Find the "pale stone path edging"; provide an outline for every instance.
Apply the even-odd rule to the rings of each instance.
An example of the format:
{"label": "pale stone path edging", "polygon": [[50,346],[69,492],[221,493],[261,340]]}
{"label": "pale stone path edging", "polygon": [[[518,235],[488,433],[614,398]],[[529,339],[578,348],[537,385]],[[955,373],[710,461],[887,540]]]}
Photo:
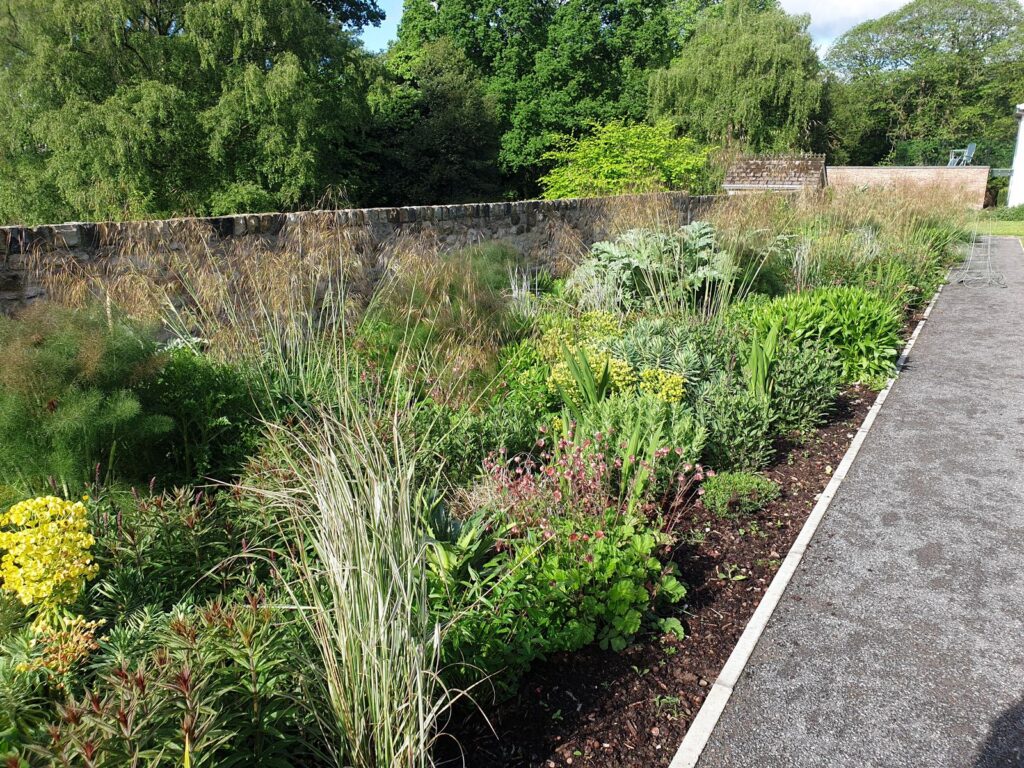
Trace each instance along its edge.
{"label": "pale stone path edging", "polygon": [[865,439],[902,370],[942,291],[941,285],[930,302],[898,359],[896,374],[879,394],[789,552],[766,591],[687,732],[668,768],[694,768],[731,696],[733,690],[802,559],[833,499],[858,454]]}

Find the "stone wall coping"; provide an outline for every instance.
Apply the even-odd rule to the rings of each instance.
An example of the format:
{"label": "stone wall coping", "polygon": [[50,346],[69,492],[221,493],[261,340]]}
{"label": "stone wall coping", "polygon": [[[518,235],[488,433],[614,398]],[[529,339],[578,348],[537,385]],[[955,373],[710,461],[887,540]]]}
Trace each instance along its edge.
{"label": "stone wall coping", "polygon": [[[426,221],[453,221],[467,219],[487,219],[522,214],[528,215],[581,209],[616,199],[612,197],[596,198],[570,198],[554,200],[531,199],[527,200],[438,205],[336,209],[317,209],[294,212],[251,213],[212,217],[183,217],[121,221],[87,222],[0,227],[0,255],[25,253],[40,246],[72,248],[78,247],[91,248],[116,242],[119,235],[192,224],[209,227],[212,233],[223,239],[248,235],[276,235],[287,225],[309,218],[333,217],[336,223],[343,225],[371,225],[375,222],[396,225]],[[713,200],[714,196],[692,196],[684,192],[667,192],[625,197],[665,197],[690,200],[698,203]]]}

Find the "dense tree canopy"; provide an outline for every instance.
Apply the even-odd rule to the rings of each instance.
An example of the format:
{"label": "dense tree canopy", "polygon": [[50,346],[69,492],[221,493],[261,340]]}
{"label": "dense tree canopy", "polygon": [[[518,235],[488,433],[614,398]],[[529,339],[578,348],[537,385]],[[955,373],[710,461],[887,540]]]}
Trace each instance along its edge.
{"label": "dense tree canopy", "polygon": [[328,184],[345,184],[365,106],[357,50],[344,27],[364,24],[380,14],[372,2],[316,4],[295,0],[7,0],[0,27],[0,129],[0,218],[10,220],[97,218],[298,205],[312,201]]}
{"label": "dense tree canopy", "polygon": [[426,202],[461,202],[500,198],[502,189],[497,160],[501,133],[493,97],[485,91],[479,70],[449,38],[442,38],[417,48],[416,55],[397,60],[387,56],[370,95],[374,127],[369,142],[367,202],[384,205],[420,204]]}
{"label": "dense tree canopy", "polygon": [[702,141],[744,145],[758,152],[813,147],[821,126],[824,87],[818,58],[808,30],[809,17],[788,15],[774,3],[728,0],[702,14],[692,36],[669,67],[654,74],[651,81],[651,107],[654,118],[671,118],[683,132]]}
{"label": "dense tree canopy", "polygon": [[835,42],[823,67],[808,31],[808,18],[785,14],[777,0],[406,0],[398,40],[383,54],[366,53],[357,32],[384,19],[377,0],[0,0],[0,223],[136,217],[308,207],[330,192],[358,204],[394,205],[617,191],[628,188],[692,186],[694,180],[678,169],[718,145],[741,151],[828,150],[831,162],[944,163],[949,150],[977,142],[979,162],[1008,165],[1016,127],[1012,108],[1024,92],[1024,12],[1017,0],[914,0],[893,14],[859,25]]}
{"label": "dense tree canopy", "polygon": [[647,71],[668,61],[679,41],[671,28],[686,12],[663,0],[408,0],[400,28],[397,50],[401,56],[431,40],[446,37],[452,40],[481,71],[505,128],[500,157],[502,168],[517,180],[521,191],[531,191],[546,152],[564,135],[585,132],[590,125],[617,119],[642,120],[646,112]]}
{"label": "dense tree canopy", "polygon": [[833,122],[838,159],[872,164],[889,156],[892,161],[910,163],[944,162],[949,150],[974,141],[980,145],[979,160],[1005,166],[1009,162],[1015,128],[1012,108],[1024,92],[1024,40],[1021,33],[1024,13],[1018,0],[915,0],[899,10],[855,27],[834,43],[826,62],[839,78],[834,89],[837,114]]}

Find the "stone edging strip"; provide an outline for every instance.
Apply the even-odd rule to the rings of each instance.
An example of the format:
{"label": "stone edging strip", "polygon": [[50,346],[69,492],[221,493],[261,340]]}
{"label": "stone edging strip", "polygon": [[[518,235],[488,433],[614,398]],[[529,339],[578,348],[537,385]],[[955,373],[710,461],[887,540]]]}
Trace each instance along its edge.
{"label": "stone edging strip", "polygon": [[751,655],[798,567],[836,493],[847,474],[880,410],[905,365],[910,352],[929,317],[942,290],[940,286],[899,357],[896,374],[879,394],[839,465],[819,499],[789,552],[772,581],[692,723],[668,768],[694,768],[698,761]]}

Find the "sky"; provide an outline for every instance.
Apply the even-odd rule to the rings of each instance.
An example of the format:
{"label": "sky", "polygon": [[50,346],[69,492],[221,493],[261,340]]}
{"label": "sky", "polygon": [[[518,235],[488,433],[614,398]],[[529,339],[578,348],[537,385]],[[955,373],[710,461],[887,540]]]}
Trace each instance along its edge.
{"label": "sky", "polygon": [[[810,30],[816,42],[825,48],[838,36],[860,22],[881,16],[905,4],[908,0],[782,0],[782,6],[790,13],[810,13],[812,21]],[[367,29],[362,36],[368,50],[382,50],[395,36],[402,9],[402,0],[378,0],[387,17],[380,27]]]}

